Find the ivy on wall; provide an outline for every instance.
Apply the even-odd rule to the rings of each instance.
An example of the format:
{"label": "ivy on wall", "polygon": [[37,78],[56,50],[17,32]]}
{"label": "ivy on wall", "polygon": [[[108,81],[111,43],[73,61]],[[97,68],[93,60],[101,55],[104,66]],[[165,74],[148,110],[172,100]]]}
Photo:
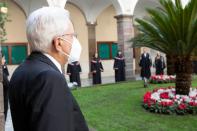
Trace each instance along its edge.
{"label": "ivy on wall", "polygon": [[8,11],[7,6],[4,2],[0,2],[0,41],[1,43],[5,41],[6,40],[5,35],[6,37],[5,23],[8,21],[7,16],[8,16],[7,13]]}

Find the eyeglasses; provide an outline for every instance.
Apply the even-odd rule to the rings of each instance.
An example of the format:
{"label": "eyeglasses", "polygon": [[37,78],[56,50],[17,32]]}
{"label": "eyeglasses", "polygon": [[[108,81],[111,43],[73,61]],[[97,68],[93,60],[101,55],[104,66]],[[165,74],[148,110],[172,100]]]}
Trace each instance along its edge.
{"label": "eyeglasses", "polygon": [[70,43],[70,41],[63,37],[67,36],[76,37],[77,39],[77,34],[75,33],[71,33],[69,34],[64,34],[58,37],[58,38]]}
{"label": "eyeglasses", "polygon": [[72,33],[68,34],[61,35],[64,36],[70,36],[78,38],[77,37],[77,33]]}

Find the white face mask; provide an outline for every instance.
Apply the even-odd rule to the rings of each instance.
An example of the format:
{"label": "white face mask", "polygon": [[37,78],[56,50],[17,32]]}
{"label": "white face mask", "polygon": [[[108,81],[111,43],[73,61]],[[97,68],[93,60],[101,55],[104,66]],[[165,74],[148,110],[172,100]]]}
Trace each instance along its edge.
{"label": "white face mask", "polygon": [[[66,53],[62,51],[60,52],[63,54],[67,56],[68,58],[68,62],[71,63],[77,61],[79,61],[82,48],[80,43],[76,37],[73,37],[73,42],[71,44],[72,48],[71,46],[71,51],[69,55]],[[68,40],[61,38],[63,40],[70,43]]]}

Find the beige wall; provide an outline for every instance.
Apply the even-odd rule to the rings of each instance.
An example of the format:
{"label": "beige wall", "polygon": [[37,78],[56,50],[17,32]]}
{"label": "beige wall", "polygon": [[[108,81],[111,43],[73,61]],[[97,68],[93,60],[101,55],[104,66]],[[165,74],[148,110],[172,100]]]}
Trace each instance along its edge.
{"label": "beige wall", "polygon": [[[83,48],[81,56],[80,61],[82,67],[82,71],[81,78],[88,78],[89,69],[88,48],[88,32],[85,18],[83,14],[78,8],[71,4],[66,4],[66,8],[70,13],[71,19],[74,25],[75,31],[78,35],[79,36],[77,36]],[[8,36],[7,35],[8,41],[6,42],[27,42],[26,36],[25,33],[25,22],[26,18],[22,10],[14,3],[9,0],[8,2],[9,12],[9,17],[12,21],[8,23],[6,25]],[[97,41],[117,41],[117,28],[116,19],[114,19],[115,13],[115,9],[111,6],[106,9],[98,16],[96,30],[96,37]],[[102,75],[103,76],[114,76],[113,65],[113,60],[105,60],[104,59],[103,64],[105,71]],[[10,66],[11,73],[15,68],[15,66]]]}
{"label": "beige wall", "polygon": [[6,43],[7,42],[9,43],[14,42],[16,43],[21,42],[27,42],[26,36],[25,25],[26,17],[24,13],[15,3],[10,0],[7,1],[8,5],[8,17],[10,21],[11,19],[11,21],[6,23],[7,39]]}
{"label": "beige wall", "polygon": [[[116,14],[115,9],[112,5],[107,8],[99,15],[97,19],[96,34],[96,41],[117,41],[117,22],[115,18],[114,17]],[[109,76],[114,76],[113,63],[115,62],[112,60],[103,60],[103,66],[105,71],[102,74],[102,76],[106,77]]]}
{"label": "beige wall", "polygon": [[[89,68],[88,62],[89,64],[88,55],[88,41],[86,21],[83,15],[78,8],[70,4],[67,4],[66,9],[68,9],[70,12],[71,19],[74,25],[75,31],[78,35],[77,37],[82,45],[83,50],[81,55],[80,62],[82,66],[82,71],[83,71],[81,75],[82,78],[88,78]],[[9,19],[12,21],[6,24],[7,38],[8,40],[5,42],[9,43],[16,42],[14,43],[23,42],[27,42],[25,28],[26,28],[25,25],[26,18],[23,12],[15,3],[10,0],[8,0],[9,15]],[[16,67],[14,66],[9,66],[11,73],[12,75],[12,73]]]}
{"label": "beige wall", "polygon": [[[11,0],[7,0],[8,8],[8,19],[11,21],[6,23],[6,27],[7,37],[6,35],[7,40],[4,42],[9,43],[22,43],[27,42],[26,36],[25,25],[26,17],[24,13],[18,5],[16,5],[16,3]],[[16,68],[18,66],[16,65],[8,65],[8,69],[10,74],[9,79]]]}
{"label": "beige wall", "polygon": [[[66,9],[70,11],[71,19],[74,25],[76,33],[78,34],[78,38],[82,45],[83,49],[81,57],[80,62],[82,66],[82,72],[81,77],[83,78],[87,78],[88,76],[89,71],[88,48],[88,34],[85,17],[84,17],[82,13],[78,8],[71,4],[67,4],[66,7]],[[116,16],[115,10],[113,6],[110,6],[104,10],[98,17],[97,19],[96,34],[96,41],[117,41],[117,26],[116,19],[114,19],[115,14]],[[103,64],[105,71],[102,75],[103,77],[108,76],[114,76],[113,65],[113,60],[105,60],[104,59]]]}
{"label": "beige wall", "polygon": [[99,15],[97,19],[96,34],[96,40],[99,41],[117,41],[117,26],[116,19],[114,17],[116,14],[115,9],[112,5],[107,8]]}
{"label": "beige wall", "polygon": [[81,77],[83,78],[87,78],[88,76],[89,70],[89,66],[88,51],[89,53],[88,48],[88,33],[87,29],[86,22],[85,18],[82,13],[78,8],[71,4],[67,4],[66,7],[67,10],[69,10],[71,19],[74,25],[75,31],[77,33],[77,37],[79,40],[82,46],[82,52],[81,56],[80,61],[82,68],[82,72]]}

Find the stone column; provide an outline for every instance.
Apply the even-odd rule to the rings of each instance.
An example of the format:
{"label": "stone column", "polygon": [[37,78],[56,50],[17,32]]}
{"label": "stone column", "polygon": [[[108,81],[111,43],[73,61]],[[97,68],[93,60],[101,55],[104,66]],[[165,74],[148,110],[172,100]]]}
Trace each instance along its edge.
{"label": "stone column", "polygon": [[[89,55],[89,68],[90,66],[90,62],[92,58],[92,56],[93,56],[95,52],[97,52],[96,36],[96,25],[98,24],[94,23],[87,23],[88,33],[88,45],[89,53],[88,51]],[[89,77],[92,77],[90,73],[89,72]],[[90,67],[89,69],[91,69]]]}
{"label": "stone column", "polygon": [[135,54],[135,74],[138,74],[139,76],[141,69],[139,65],[141,54],[141,48],[134,48]]}
{"label": "stone column", "polygon": [[119,15],[114,17],[117,19],[117,23],[118,39],[118,43],[119,51],[120,49],[123,53],[125,57],[125,61],[126,65],[125,69],[126,73],[126,80],[129,80],[134,79],[134,74],[133,57],[133,52],[132,43],[127,41],[131,40],[130,39],[134,37],[134,31],[132,19],[133,17],[130,15]]}
{"label": "stone column", "polygon": [[[140,74],[140,71],[141,69],[139,65],[141,54],[141,48],[134,48],[135,56],[135,74]],[[136,26],[134,26],[134,36],[136,36],[140,33],[139,32]]]}

